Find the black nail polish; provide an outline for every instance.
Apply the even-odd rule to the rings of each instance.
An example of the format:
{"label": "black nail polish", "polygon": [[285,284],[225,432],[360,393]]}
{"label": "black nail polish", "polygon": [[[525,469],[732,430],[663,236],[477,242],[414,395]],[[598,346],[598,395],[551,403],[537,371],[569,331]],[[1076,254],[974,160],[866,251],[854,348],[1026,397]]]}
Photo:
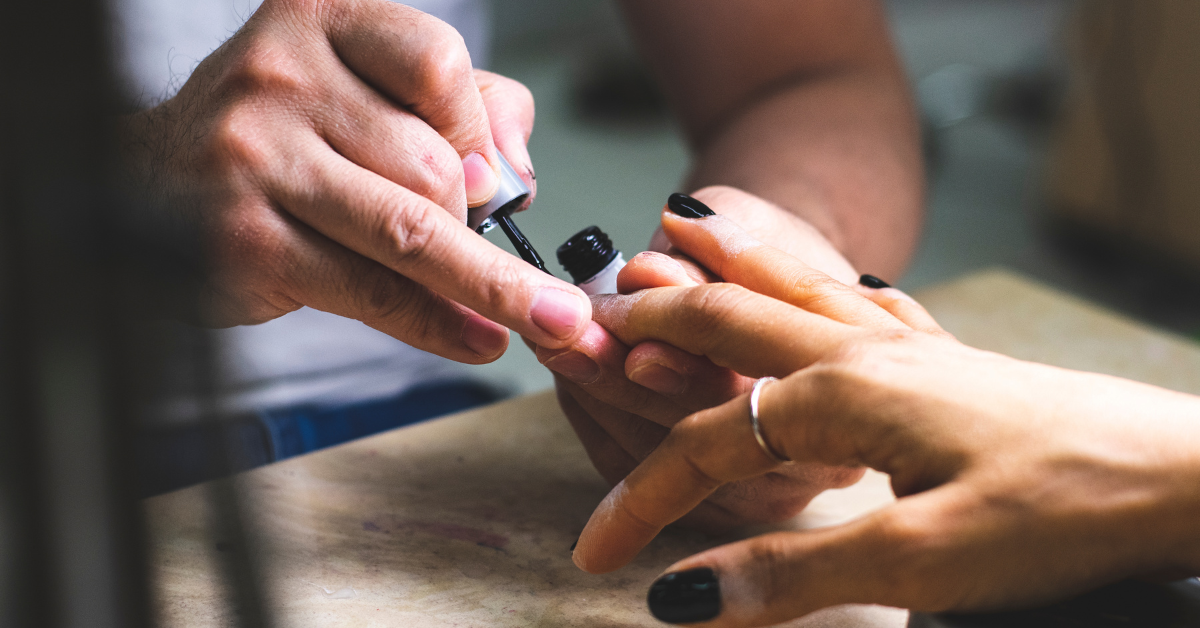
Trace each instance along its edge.
{"label": "black nail polish", "polygon": [[859,280],[860,284],[866,287],[874,289],[882,289],[891,287],[890,284],[879,278],[869,274],[862,274]]}
{"label": "black nail polish", "polygon": [[578,538],[576,541],[572,543],[569,549],[572,554],[576,548],[578,543]]}
{"label": "black nail polish", "polygon": [[712,569],[704,567],[665,575],[656,581],[649,590],[648,603],[651,613],[660,621],[678,624],[701,622],[711,620],[719,615],[721,608],[720,593],[718,580]]}
{"label": "black nail polish", "polygon": [[700,218],[715,215],[715,212],[710,209],[707,205],[685,194],[679,193],[674,193],[669,196],[667,205],[672,212],[684,218]]}

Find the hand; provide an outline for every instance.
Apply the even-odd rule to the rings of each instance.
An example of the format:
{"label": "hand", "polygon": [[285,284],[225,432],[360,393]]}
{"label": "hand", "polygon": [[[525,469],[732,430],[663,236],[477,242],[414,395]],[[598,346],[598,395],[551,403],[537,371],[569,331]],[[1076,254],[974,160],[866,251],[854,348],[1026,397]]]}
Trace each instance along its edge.
{"label": "hand", "polygon": [[[925,611],[978,610],[1040,602],[1129,575],[1169,568],[1200,569],[1200,538],[1194,529],[1200,514],[1200,399],[1112,377],[1062,370],[968,348],[950,339],[918,305],[891,290],[851,290],[783,254],[762,247],[719,216],[668,224],[672,242],[710,268],[743,284],[661,289],[607,299],[597,310],[597,320],[623,319],[615,334],[627,345],[652,340],[667,342],[744,374],[785,378],[763,388],[759,422],[770,449],[793,461],[838,465],[866,465],[889,474],[899,501],[851,523],[813,531],[769,534],[706,551],[669,567],[718,589],[719,603],[699,608],[672,603],[673,577],[657,582],[650,607],[662,618],[682,624],[711,620],[714,626],[764,626],[841,603],[876,603]],[[626,563],[666,525],[685,514],[721,485],[785,469],[753,439],[746,397],[689,416],[598,506],[573,553],[577,565],[590,572],[608,572]]]}
{"label": "hand", "polygon": [[[554,371],[560,404],[600,473],[610,482],[616,484],[663,440],[669,427],[692,412],[718,405],[747,391],[753,380],[716,366],[707,359],[659,342],[644,342],[630,349],[599,325],[592,325],[577,342],[565,350],[535,349],[540,361]],[[777,522],[796,516],[820,491],[851,485],[862,476],[862,469],[810,464],[792,466],[777,473],[725,486],[680,522],[715,533],[744,524]],[[727,187],[709,187],[696,192],[695,196],[738,224],[803,255],[813,263],[851,283],[858,277],[854,270],[819,232],[792,214],[753,195]],[[646,253],[634,257],[620,275],[619,288],[622,294],[662,286],[691,286],[722,280],[673,246],[660,228],[651,246],[666,254]]]}
{"label": "hand", "polygon": [[175,225],[201,242],[208,265],[202,301],[204,323],[222,326],[264,322],[305,305],[353,318],[417,347],[462,362],[477,363],[495,360],[507,347],[506,325],[546,346],[561,347],[578,338],[590,316],[590,304],[579,289],[551,277],[487,242],[464,225],[467,208],[488,201],[497,189],[498,146],[531,186],[533,174],[525,144],[533,124],[533,99],[520,83],[473,69],[462,38],[447,24],[406,6],[382,0],[267,0],[238,33],[203,61],[176,97],[126,120],[124,136],[138,187],[152,193],[161,224]]}

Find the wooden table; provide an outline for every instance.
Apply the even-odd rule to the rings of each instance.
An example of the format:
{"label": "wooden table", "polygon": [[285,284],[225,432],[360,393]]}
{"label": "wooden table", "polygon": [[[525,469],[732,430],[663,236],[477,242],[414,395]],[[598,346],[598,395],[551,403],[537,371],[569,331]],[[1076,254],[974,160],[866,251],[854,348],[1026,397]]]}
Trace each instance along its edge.
{"label": "wooden table", "polygon": [[[668,530],[628,567],[606,576],[590,576],[573,567],[568,549],[609,487],[593,470],[549,391],[391,432],[250,471],[238,477],[260,538],[269,604],[278,626],[366,627],[519,626],[583,626],[607,628],[660,625],[647,612],[644,598],[649,584],[673,561],[736,537],[714,539],[686,530]],[[1200,346],[1145,327],[1007,273],[994,270],[917,294],[950,332],[969,344],[1023,358],[1079,369],[1105,372],[1200,395]],[[169,627],[230,625],[215,565],[228,544],[211,528],[210,487],[202,485],[147,500],[155,594],[160,623]],[[854,487],[822,494],[791,526],[805,528],[845,521],[891,501],[885,476],[872,473]],[[831,627],[904,626],[906,612],[882,607],[846,606],[816,613],[789,625]]]}

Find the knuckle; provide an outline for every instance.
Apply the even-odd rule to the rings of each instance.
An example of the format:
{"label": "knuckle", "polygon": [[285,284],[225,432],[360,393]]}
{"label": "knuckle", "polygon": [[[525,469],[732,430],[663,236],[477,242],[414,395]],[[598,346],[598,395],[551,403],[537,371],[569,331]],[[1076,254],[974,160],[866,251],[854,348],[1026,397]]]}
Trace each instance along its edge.
{"label": "knuckle", "polygon": [[380,267],[373,271],[364,273],[356,273],[349,291],[352,306],[363,322],[371,322],[392,321],[399,318],[398,313],[411,313],[411,295],[403,289],[397,275]]}
{"label": "knuckle", "polygon": [[789,287],[794,299],[793,304],[804,309],[814,310],[835,299],[848,296],[848,291],[844,284],[826,275],[807,268],[790,270],[784,280]]}
{"label": "knuckle", "polygon": [[211,140],[208,145],[215,164],[227,164],[236,168],[254,172],[263,172],[274,162],[268,142],[264,136],[267,132],[253,114],[248,114],[236,109],[226,113],[217,119],[211,130]]}
{"label": "knuckle", "polygon": [[793,587],[795,576],[793,566],[789,560],[788,536],[779,534],[763,536],[751,542],[747,552],[746,563],[753,566],[756,572],[757,586],[764,596],[764,603],[766,608],[776,608],[789,602],[788,598],[795,596]]}
{"label": "knuckle", "polygon": [[258,35],[247,40],[238,53],[232,57],[224,73],[222,82],[226,91],[240,95],[275,94],[294,94],[305,89],[308,84],[306,68],[295,57],[288,47],[265,35]]}
{"label": "knuckle", "polygon": [[389,246],[392,258],[402,266],[421,263],[434,253],[433,247],[439,236],[438,222],[429,212],[442,210],[417,200],[411,200],[398,209],[384,212],[381,224],[381,240]]}
{"label": "knuckle", "polygon": [[450,96],[455,92],[468,86],[473,77],[471,60],[465,41],[459,32],[445,22],[429,16],[419,27],[427,33],[427,47],[424,52],[417,60],[413,70],[421,93],[445,98]]}
{"label": "knuckle", "polygon": [[701,285],[687,290],[683,294],[679,310],[680,321],[683,329],[696,337],[705,348],[712,349],[728,334],[722,333],[740,319],[739,314],[753,294],[748,290],[735,284],[722,283]]}
{"label": "knuckle", "polygon": [[413,191],[424,196],[443,195],[447,192],[461,189],[464,184],[464,175],[462,163],[456,151],[446,142],[439,137],[435,141],[425,142],[413,147],[410,162],[418,170],[410,185],[414,187]]}

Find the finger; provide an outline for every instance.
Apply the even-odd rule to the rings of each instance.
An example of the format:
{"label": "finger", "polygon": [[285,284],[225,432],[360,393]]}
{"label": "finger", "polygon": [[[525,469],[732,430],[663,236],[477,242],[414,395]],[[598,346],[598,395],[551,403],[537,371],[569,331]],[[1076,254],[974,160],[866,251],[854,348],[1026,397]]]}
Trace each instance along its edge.
{"label": "finger", "polygon": [[870,332],[795,307],[736,285],[722,283],[686,288],[661,288],[628,295],[606,295],[594,299],[593,319],[629,347],[651,340],[661,341],[693,354],[707,357],[715,364],[751,377],[769,375],[783,377],[838,349],[844,343]]}
{"label": "finger", "polygon": [[483,100],[495,144],[530,190],[529,196],[517,211],[525,210],[537,196],[536,176],[527,147],[534,126],[535,108],[533,96],[523,84],[510,78],[482,70],[475,70],[475,79]]}
{"label": "finger", "polygon": [[348,250],[281,212],[263,211],[261,220],[254,226],[256,255],[273,257],[272,261],[288,270],[283,282],[288,298],[298,303],[360,321],[417,348],[460,362],[478,364],[492,361],[502,355],[508,345],[508,331],[500,326],[373,261]]}
{"label": "finger", "polygon": [[582,534],[574,556],[575,564],[589,573],[606,573],[626,564],[667,525],[687,514],[721,486],[727,483],[760,475],[778,467],[779,463],[759,448],[751,430],[744,396],[718,407],[697,413],[680,422],[663,442],[627,477],[613,489],[592,515]]}
{"label": "finger", "polygon": [[463,164],[466,200],[471,207],[490,201],[499,186],[499,164],[483,99],[476,84],[469,53],[461,35],[445,22],[407,6],[389,2],[340,3],[341,10],[334,9],[327,20],[327,36],[339,58],[367,83],[426,122],[458,152]]}
{"label": "finger", "polygon": [[813,268],[796,258],[755,239],[729,219],[718,215],[699,219],[682,218],[664,209],[662,225],[672,244],[723,279],[812,312],[849,324],[879,329],[904,328],[903,324],[846,285]]}
{"label": "finger", "polygon": [[567,383],[556,377],[556,396],[564,413],[584,448],[592,464],[610,485],[615,485],[637,466],[637,460],[624,450],[617,441],[602,428],[578,403],[572,394],[562,384]]}
{"label": "finger", "polygon": [[[830,606],[851,603],[868,603],[930,611],[954,607],[969,594],[973,580],[966,569],[970,548],[963,547],[965,535],[953,534],[951,522],[962,519],[964,506],[972,501],[957,487],[945,487],[903,500],[851,523],[809,532],[783,532],[763,535],[703,552],[669,567],[667,574],[686,574],[684,578],[667,576],[659,579],[652,587],[649,598],[651,611],[661,619],[675,623],[709,622],[704,625],[716,628],[772,625]],[[689,577],[707,579],[709,588],[717,590],[719,599],[705,604],[688,603],[683,597],[679,581]]]}
{"label": "finger", "polygon": [[534,353],[543,365],[579,386],[590,395],[625,412],[631,413],[668,427],[688,414],[688,410],[672,402],[655,392],[632,382],[626,377],[624,367],[628,349],[598,324],[589,322],[584,333],[570,347],[563,349],[549,349],[539,346]]}
{"label": "finger", "polygon": [[564,347],[580,335],[590,318],[590,302],[580,289],[542,272],[488,242],[432,202],[342,158],[325,145],[308,146],[300,139],[290,168],[283,168],[296,178],[272,186],[273,199],[293,215],[344,246],[387,267],[444,296],[547,347]]}
{"label": "finger", "polygon": [[[635,461],[641,461],[664,440],[669,432],[668,428],[600,401],[577,385],[563,380],[562,387],[575,401],[615,443]],[[631,471],[632,467],[625,472]]]}
{"label": "finger", "polygon": [[[633,257],[619,273],[617,282],[619,294],[627,294],[645,289],[674,286],[692,286],[707,282],[698,281],[680,261],[667,255],[650,251],[640,253]],[[692,272],[696,272],[695,266]]]}
{"label": "finger", "polygon": [[832,244],[824,234],[809,222],[800,218],[790,211],[740,189],[721,185],[716,185],[703,188],[692,193],[694,198],[713,207],[719,207],[721,215],[731,220],[752,236],[763,242],[799,259],[810,266],[848,285],[854,284],[859,275],[840,252]]}
{"label": "finger", "polygon": [[928,311],[914,299],[905,293],[893,287],[878,289],[859,284],[853,287],[858,292],[876,304],[913,329],[919,331],[950,338],[954,338],[941,327]]}
{"label": "finger", "polygon": [[336,80],[337,107],[314,120],[316,130],[337,152],[354,163],[438,204],[457,219],[465,222],[467,205],[463,163],[456,149],[423,120],[413,114],[398,107],[350,73],[343,71],[340,80]]}
{"label": "finger", "polygon": [[726,368],[719,367],[706,358],[694,355],[670,345],[657,341],[645,341],[630,350],[624,362],[625,373],[630,381],[656,392],[691,412],[716,406],[748,391],[754,380],[742,376]]}

